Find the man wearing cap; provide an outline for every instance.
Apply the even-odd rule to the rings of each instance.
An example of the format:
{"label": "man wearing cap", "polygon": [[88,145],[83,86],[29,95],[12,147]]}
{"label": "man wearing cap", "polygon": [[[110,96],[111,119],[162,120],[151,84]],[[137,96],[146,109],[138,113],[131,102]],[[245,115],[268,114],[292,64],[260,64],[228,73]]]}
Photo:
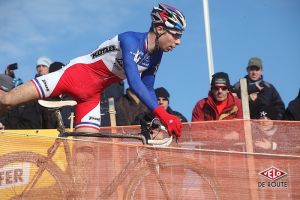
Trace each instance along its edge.
{"label": "man wearing cap", "polygon": [[217,72],[212,76],[211,87],[207,98],[204,98],[198,101],[193,110],[192,115],[192,122],[199,121],[224,120],[239,118],[240,120],[242,117],[242,108],[240,99],[234,96],[230,90],[231,87],[229,79],[228,74],[223,72]]}
{"label": "man wearing cap", "polygon": [[[261,58],[255,57],[251,57],[248,63],[247,70],[248,75],[244,76],[247,80],[247,85],[248,89],[249,99],[250,119],[255,119],[255,117],[261,108],[268,106],[271,106],[277,113],[273,120],[282,120],[285,112],[285,106],[279,94],[273,85],[263,80],[263,67]],[[237,93],[238,97],[241,97],[240,84],[238,81],[234,86],[234,91]]]}
{"label": "man wearing cap", "polygon": [[37,59],[36,69],[37,73],[36,73],[35,77],[38,77],[49,73],[49,68],[52,62],[49,58],[45,56],[42,56]]}

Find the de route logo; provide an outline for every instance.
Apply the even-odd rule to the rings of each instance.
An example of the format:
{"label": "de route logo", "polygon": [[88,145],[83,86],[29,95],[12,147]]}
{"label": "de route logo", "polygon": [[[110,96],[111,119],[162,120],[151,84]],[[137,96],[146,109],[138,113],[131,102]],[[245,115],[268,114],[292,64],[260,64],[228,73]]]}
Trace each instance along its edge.
{"label": "de route logo", "polygon": [[278,181],[282,178],[288,174],[288,173],[273,166],[272,166],[258,173],[260,175],[264,177],[270,181],[264,182],[258,182],[258,187],[263,188],[287,188],[288,186],[287,182],[282,181]]}

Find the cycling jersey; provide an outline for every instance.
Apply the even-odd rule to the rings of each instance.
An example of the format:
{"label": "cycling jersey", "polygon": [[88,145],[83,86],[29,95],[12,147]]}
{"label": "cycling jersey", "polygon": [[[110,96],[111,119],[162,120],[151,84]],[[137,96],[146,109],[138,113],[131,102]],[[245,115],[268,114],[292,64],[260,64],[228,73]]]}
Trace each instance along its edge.
{"label": "cycling jersey", "polygon": [[76,124],[75,128],[86,127],[99,129],[101,120],[100,117],[100,96],[104,89],[111,84],[127,78],[129,86],[152,112],[158,105],[153,87],[154,85],[155,75],[161,60],[163,52],[157,51],[151,54],[147,49],[147,39],[148,33],[126,32],[116,36],[113,38],[104,42],[95,50],[89,54],[71,60],[69,64],[57,71],[34,79],[32,80],[41,98],[54,97],[62,93],[70,94],[78,103],[75,109],[75,120]]}

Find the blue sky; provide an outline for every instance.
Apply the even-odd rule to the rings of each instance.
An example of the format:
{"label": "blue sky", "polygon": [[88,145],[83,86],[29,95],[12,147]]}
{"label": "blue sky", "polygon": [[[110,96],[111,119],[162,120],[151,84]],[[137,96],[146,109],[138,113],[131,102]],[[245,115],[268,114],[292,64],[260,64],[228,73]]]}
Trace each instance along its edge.
{"label": "blue sky", "polygon": [[[46,55],[54,61],[68,63],[70,59],[86,54],[93,50],[104,41],[119,33],[130,30],[141,32],[148,31],[150,24],[150,10],[161,1],[121,0],[29,0],[12,0],[8,1],[0,1],[0,69],[3,73],[8,64],[18,62],[19,68],[15,73],[25,81],[30,80],[35,74],[36,59],[40,56]],[[250,57],[257,56],[263,60],[264,72],[264,79],[276,87],[286,105],[297,96],[300,86],[299,74],[300,70],[300,0],[209,0],[212,46],[214,66],[214,72],[224,71],[229,74],[231,82],[234,83],[246,74],[247,61]],[[173,51],[164,55],[156,80],[155,87],[163,86],[168,89],[171,95],[170,103],[173,109],[181,112],[190,120],[193,107],[199,99],[206,97],[209,89],[209,77],[205,38],[202,0],[176,1],[162,1],[183,11],[187,19],[187,28],[180,45]]]}

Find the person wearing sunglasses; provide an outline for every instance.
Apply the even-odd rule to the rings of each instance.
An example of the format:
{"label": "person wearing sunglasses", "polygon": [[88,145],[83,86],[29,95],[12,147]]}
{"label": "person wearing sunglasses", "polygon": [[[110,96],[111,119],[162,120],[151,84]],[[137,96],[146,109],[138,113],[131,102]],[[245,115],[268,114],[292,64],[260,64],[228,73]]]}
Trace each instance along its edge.
{"label": "person wearing sunglasses", "polygon": [[211,87],[207,97],[202,99],[197,102],[193,110],[192,115],[192,122],[199,121],[224,120],[233,119],[242,119],[243,115],[241,102],[239,98],[235,97],[231,91],[231,87],[229,77],[227,73],[221,72],[217,72],[212,76]]}
{"label": "person wearing sunglasses", "polygon": [[[258,113],[260,109],[265,107],[270,106],[275,110],[277,114],[271,120],[282,120],[284,116],[285,110],[285,106],[280,95],[276,89],[271,83],[264,81],[263,76],[263,64],[261,59],[257,57],[253,57],[249,59],[247,69],[247,74],[245,77],[247,80],[247,85],[249,97],[249,101],[250,117],[251,119],[255,119],[256,114]],[[233,88],[235,93],[241,98],[240,82],[235,83]]]}

